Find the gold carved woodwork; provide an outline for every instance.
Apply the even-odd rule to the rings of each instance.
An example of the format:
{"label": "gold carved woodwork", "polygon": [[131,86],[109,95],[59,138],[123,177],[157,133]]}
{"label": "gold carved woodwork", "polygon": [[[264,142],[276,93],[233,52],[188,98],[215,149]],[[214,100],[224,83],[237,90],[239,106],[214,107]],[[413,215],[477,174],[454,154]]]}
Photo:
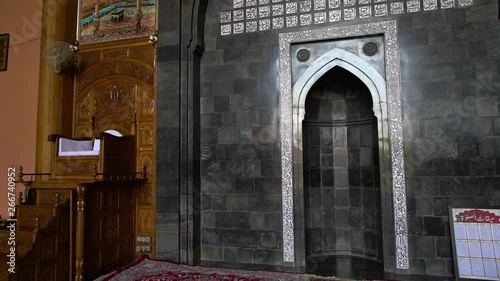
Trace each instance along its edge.
{"label": "gold carved woodwork", "polygon": [[84,254],[83,243],[80,242],[84,240],[85,218],[85,201],[86,187],[80,183],[77,188],[76,219],[76,241],[77,241],[75,249],[75,281],[83,281],[83,276]]}
{"label": "gold carved woodwork", "polygon": [[59,197],[59,203],[62,204],[68,201],[70,197],[70,191],[66,190],[55,191],[53,190],[39,190],[36,198],[37,200],[37,205],[48,205],[52,206],[56,202],[57,194]]}
{"label": "gold carved woodwork", "polygon": [[[73,137],[90,137],[104,129],[114,129],[128,135],[133,129],[136,136],[136,171],[141,171],[144,164],[146,166],[147,182],[135,191],[136,199],[131,209],[137,211],[135,218],[130,224],[126,216],[120,215],[119,220],[120,231],[125,231],[124,227],[129,226],[135,228],[134,232],[141,230],[141,234],[152,236],[155,242],[155,201],[156,187],[155,183],[156,135],[156,93],[155,89],[156,69],[156,48],[147,42],[147,38],[136,38],[117,42],[104,42],[80,46],[79,56],[81,63],[81,71],[77,74],[75,95]],[[107,213],[111,209],[105,209],[114,203],[106,201],[109,195],[103,192],[100,201],[102,205],[101,212]],[[131,244],[135,244],[135,237],[131,237],[129,242],[121,241],[124,245],[123,252]],[[118,209],[130,202],[119,201]],[[132,249],[130,256],[141,255]],[[104,236],[105,230],[103,225],[99,232]],[[87,107],[90,101],[90,110],[87,114]],[[135,112],[135,127],[133,122]],[[117,194],[121,198],[126,198],[121,195]]]}
{"label": "gold carved woodwork", "polygon": [[33,249],[33,245],[35,241],[36,233],[17,233],[16,231],[16,246],[17,256],[21,257],[26,255],[29,251],[30,252],[37,249]]}
{"label": "gold carved woodwork", "polygon": [[134,122],[134,115],[136,104],[136,87],[135,83],[125,80],[112,80],[98,85],[97,84],[94,99],[94,116],[95,120],[94,129],[94,133],[98,133],[104,130],[113,128],[119,131],[123,134],[127,135],[131,134],[131,129]]}
{"label": "gold carved woodwork", "polygon": [[139,223],[139,227],[138,231],[139,233],[148,232],[152,232],[153,230],[153,210],[140,208],[139,211],[138,215]]}
{"label": "gold carved woodwork", "polygon": [[154,140],[155,132],[154,123],[152,122],[141,122],[140,126],[139,127],[139,141],[140,149],[143,150],[149,149],[149,150],[153,149],[153,147],[155,143],[155,138]]}
{"label": "gold carved woodwork", "polygon": [[128,54],[128,50],[125,48],[122,48],[118,49],[114,49],[104,50],[103,53],[103,57],[106,58],[111,58],[122,57],[126,58]]}
{"label": "gold carved woodwork", "polygon": [[150,178],[154,175],[155,168],[154,163],[154,152],[150,151],[140,151],[139,154],[139,163],[140,163],[137,168],[138,170],[142,167],[146,167],[147,177]]}
{"label": "gold carved woodwork", "polygon": [[154,94],[144,89],[141,89],[141,96],[142,96],[139,113],[143,120],[144,119],[150,118],[154,117],[155,109],[155,101]]}
{"label": "gold carved woodwork", "polygon": [[61,175],[77,177],[83,175],[91,175],[93,172],[93,166],[98,164],[98,156],[94,157],[81,158],[75,157],[67,157],[67,160],[60,160],[55,163],[55,176],[61,176]]}
{"label": "gold carved woodwork", "polygon": [[84,137],[88,137],[92,135],[92,128],[90,124],[86,125],[77,125],[76,128],[75,137],[78,138]]}
{"label": "gold carved woodwork", "polygon": [[141,81],[147,85],[153,86],[154,82],[154,68],[151,66],[142,65],[132,61],[122,61],[115,59],[114,59],[97,64],[90,68],[80,75],[77,82],[78,86],[78,89],[84,90],[86,89],[97,80],[114,75],[128,76]]}
{"label": "gold carved woodwork", "polygon": [[91,95],[88,91],[87,93],[81,96],[80,100],[77,101],[78,107],[76,108],[77,116],[77,123],[91,123],[92,109]]}
{"label": "gold carved woodwork", "polygon": [[33,207],[29,206],[25,206],[24,208],[19,208],[17,211],[17,217],[19,221],[18,226],[29,227],[37,227],[37,225],[42,228],[47,227],[49,223],[53,216],[53,212],[52,208],[45,208],[34,206]]}
{"label": "gold carved woodwork", "polygon": [[152,52],[150,46],[137,46],[135,47],[131,47],[129,51],[129,57],[141,60],[149,64],[154,65],[154,57],[155,55],[153,50]]}
{"label": "gold carved woodwork", "polygon": [[153,197],[152,188],[151,184],[143,184],[140,188],[138,192],[138,196],[139,202],[138,202],[140,206],[152,206],[153,204]]}
{"label": "gold carved woodwork", "polygon": [[100,61],[100,52],[98,51],[95,51],[91,52],[87,52],[83,55],[80,55],[79,57],[80,63],[80,67],[84,69],[85,68]]}

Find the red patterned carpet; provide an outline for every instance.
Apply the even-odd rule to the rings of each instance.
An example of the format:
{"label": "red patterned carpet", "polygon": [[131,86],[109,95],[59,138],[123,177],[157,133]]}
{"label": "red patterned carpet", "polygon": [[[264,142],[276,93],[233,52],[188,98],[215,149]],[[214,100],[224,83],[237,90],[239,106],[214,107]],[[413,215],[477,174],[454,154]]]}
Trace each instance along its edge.
{"label": "red patterned carpet", "polygon": [[97,279],[100,281],[189,281],[281,281],[303,281],[342,280],[347,281],[347,279],[343,279],[331,277],[323,277],[307,274],[300,274],[265,271],[257,271],[226,269],[198,266],[190,266],[166,261],[152,260],[147,257],[143,257],[127,267],[103,278]]}

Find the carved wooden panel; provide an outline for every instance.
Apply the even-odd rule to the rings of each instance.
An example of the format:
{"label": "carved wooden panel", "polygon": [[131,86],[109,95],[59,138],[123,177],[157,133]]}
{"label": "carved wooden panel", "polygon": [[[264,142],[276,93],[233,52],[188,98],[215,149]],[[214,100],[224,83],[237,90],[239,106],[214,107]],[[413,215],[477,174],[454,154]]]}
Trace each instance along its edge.
{"label": "carved wooden panel", "polygon": [[40,280],[57,280],[55,276],[55,268],[53,267],[49,267],[41,266],[40,269],[41,269],[40,276]]}
{"label": "carved wooden panel", "polygon": [[112,49],[104,50],[103,53],[104,58],[108,58],[127,57],[128,53],[128,50],[125,48],[122,48],[118,49]]}
{"label": "carved wooden panel", "polygon": [[81,177],[84,175],[91,176],[93,172],[93,166],[98,164],[98,156],[93,157],[88,156],[84,157],[59,157],[55,163],[54,174],[55,177],[62,176],[66,176],[67,179],[70,176],[77,177]]}
{"label": "carved wooden panel", "polygon": [[154,68],[151,66],[141,65],[134,62],[128,61],[125,58],[123,61],[112,59],[114,60],[105,61],[88,68],[85,72],[78,77],[77,83],[79,91],[85,91],[90,85],[103,78],[113,75],[121,75],[135,78],[152,87],[154,84]]}
{"label": "carved wooden panel", "polygon": [[76,126],[75,135],[76,138],[87,137],[91,137],[92,135],[92,128],[90,124],[86,125],[78,125]]}
{"label": "carved wooden panel", "polygon": [[80,68],[83,69],[84,69],[100,61],[100,51],[91,51],[93,52],[89,52],[81,53],[79,56],[80,64]]}
{"label": "carved wooden panel", "polygon": [[140,151],[139,154],[139,158],[138,167],[136,167],[140,170],[144,166],[146,166],[146,170],[147,172],[148,178],[152,177],[153,174],[155,170],[154,160],[154,156],[153,151]]}
{"label": "carved wooden panel", "polygon": [[135,193],[134,195],[134,190],[130,189],[120,189],[119,192],[120,193],[119,198],[120,200],[119,205],[120,203],[120,208],[133,208],[134,206],[134,199]]}
{"label": "carved wooden panel", "polygon": [[117,214],[112,216],[106,217],[104,220],[104,240],[113,239],[118,237],[118,218]]}
{"label": "carved wooden panel", "polygon": [[[135,254],[135,221],[136,187],[133,183],[119,182],[112,182],[110,183],[96,183],[88,185],[87,194],[87,203],[91,203],[90,198],[95,198],[100,197],[102,201],[102,208],[93,208],[87,209],[86,225],[91,227],[86,227],[85,238],[86,245],[84,254],[86,263],[85,268],[86,278],[94,278],[105,272],[130,262],[130,253]],[[129,242],[124,244],[124,240]]]}
{"label": "carved wooden panel", "polygon": [[[27,255],[25,254],[31,251],[34,243],[34,234],[28,233],[16,233],[16,247],[17,255],[20,257]],[[18,217],[18,223],[20,219]]]}
{"label": "carved wooden panel", "polygon": [[141,150],[152,150],[155,144],[155,131],[156,129],[153,122],[141,122],[139,126],[139,131],[138,138],[140,149]]}
{"label": "carved wooden panel", "polygon": [[22,205],[17,208],[18,227],[36,227],[36,221],[37,217],[40,228],[47,227],[49,223],[53,216],[53,211],[52,207],[41,207],[25,205]]}
{"label": "carved wooden panel", "polygon": [[[75,95],[73,137],[95,136],[97,132],[107,129],[115,129],[125,134],[129,134],[132,128],[134,111],[136,115],[136,126],[134,131],[136,135],[135,162],[136,171],[141,171],[144,164],[147,168],[148,178],[147,184],[135,193],[134,206],[131,210],[137,210],[138,206],[147,206],[141,211],[142,221],[139,220],[139,212],[131,225],[135,228],[144,230],[140,234],[152,236],[155,242],[155,200],[156,188],[155,184],[156,138],[156,94],[155,90],[156,64],[156,48],[145,40],[130,40],[82,45],[79,54],[81,68],[76,78],[76,90]],[[120,255],[124,255],[125,249],[130,249],[132,257],[140,254],[127,247],[136,243],[133,236],[130,242],[123,244],[123,249],[119,249]],[[119,222],[120,228],[129,224],[122,221],[128,217],[120,217]],[[87,115],[94,116],[95,129],[91,127],[90,119]],[[108,204],[106,200],[107,195],[102,194],[103,206]],[[109,216],[110,209],[100,210]],[[89,114],[87,110],[89,98],[91,104]],[[128,203],[120,201],[118,208]],[[99,230],[104,233],[103,227]]]}
{"label": "carved wooden panel", "polygon": [[56,237],[55,235],[53,236],[44,236],[42,239],[40,252],[42,260],[47,259],[53,258],[55,256],[56,252]]}
{"label": "carved wooden panel", "polygon": [[128,213],[121,216],[120,217],[120,234],[122,235],[129,234],[133,234],[135,229],[134,224],[134,217],[132,213]]}
{"label": "carved wooden panel", "polygon": [[138,111],[141,119],[143,120],[150,119],[154,118],[155,112],[155,98],[154,93],[151,92],[144,88],[140,88],[140,92],[139,94],[141,98],[140,100],[139,109]]}
{"label": "carved wooden panel", "polygon": [[[37,268],[36,264],[37,263],[33,262],[28,265],[23,265],[23,270],[19,270],[19,275],[18,280],[26,281],[31,280],[36,280]],[[47,280],[54,280],[52,279],[44,279]]]}
{"label": "carved wooden panel", "polygon": [[115,129],[126,135],[131,134],[131,128],[134,122],[134,114],[136,106],[136,84],[130,81],[124,80],[111,80],[96,86],[94,100],[94,111],[95,125],[94,134],[109,129]]}
{"label": "carved wooden panel", "polygon": [[138,201],[139,206],[152,206],[154,202],[152,201],[154,200],[153,189],[152,184],[146,183],[148,184],[143,184],[139,189],[138,193],[138,197],[139,203]]}
{"label": "carved wooden panel", "polygon": [[102,200],[102,193],[100,192],[89,192],[87,195],[87,200],[88,204],[87,208],[91,209],[90,210],[90,212],[99,212],[102,208],[103,203]]}
{"label": "carved wooden panel", "polygon": [[115,188],[109,188],[103,190],[103,202],[104,200],[103,209],[105,211],[116,210],[118,207],[118,199],[119,201],[118,194],[118,190]]}
{"label": "carved wooden panel", "polygon": [[96,223],[90,227],[87,227],[86,230],[86,240],[90,245],[88,246],[91,246],[100,241],[101,225],[100,223]]}
{"label": "carved wooden panel", "polygon": [[103,259],[102,267],[108,267],[113,264],[116,263],[117,259],[118,253],[117,254],[118,248],[114,245],[107,247],[102,251]]}
{"label": "carved wooden panel", "polygon": [[92,113],[92,96],[90,92],[86,92],[77,100],[76,104],[78,105],[76,109],[76,118],[77,124],[90,124],[93,111]]}
{"label": "carved wooden panel", "polygon": [[153,230],[153,222],[154,224],[153,217],[153,210],[149,209],[140,208],[139,211],[138,216],[139,222],[139,227],[138,232],[152,232]]}
{"label": "carved wooden panel", "polygon": [[52,206],[54,205],[56,201],[57,195],[59,195],[59,203],[62,204],[69,200],[70,196],[70,191],[68,190],[38,190],[37,199],[37,205],[45,205]]}
{"label": "carved wooden panel", "polygon": [[129,53],[129,57],[138,59],[143,61],[149,64],[154,65],[155,55],[155,48],[150,45],[141,45],[143,46],[139,46],[131,47]]}

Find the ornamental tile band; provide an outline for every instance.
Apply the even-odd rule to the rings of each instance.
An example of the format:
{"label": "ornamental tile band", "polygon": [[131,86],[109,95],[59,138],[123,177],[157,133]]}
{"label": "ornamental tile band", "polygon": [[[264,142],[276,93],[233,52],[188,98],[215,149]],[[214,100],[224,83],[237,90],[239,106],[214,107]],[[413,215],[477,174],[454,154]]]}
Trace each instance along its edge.
{"label": "ornamental tile band", "polygon": [[[251,32],[311,25],[317,25],[375,17],[380,17],[396,15],[402,15],[406,13],[414,13],[434,11],[440,9],[461,8],[468,7],[473,5],[473,0],[407,0],[399,2],[393,2],[387,3],[387,0],[269,0],[233,0],[233,9],[229,11],[221,11],[220,15],[221,35],[241,34],[245,32]],[[245,28],[241,29],[239,24],[236,29],[233,23],[230,29],[226,24],[242,21],[252,21],[258,18],[264,21],[258,21],[258,29],[253,22],[249,29],[247,23],[243,24]],[[296,14],[297,18],[283,18],[283,25],[280,20],[274,22],[271,18],[291,15]],[[320,14],[321,10],[325,12]]]}

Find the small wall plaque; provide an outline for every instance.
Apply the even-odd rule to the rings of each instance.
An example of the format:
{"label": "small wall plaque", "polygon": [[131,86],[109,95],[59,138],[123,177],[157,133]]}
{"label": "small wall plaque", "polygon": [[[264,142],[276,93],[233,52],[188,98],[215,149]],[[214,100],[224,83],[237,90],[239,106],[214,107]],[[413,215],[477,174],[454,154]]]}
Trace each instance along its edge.
{"label": "small wall plaque", "polygon": [[450,214],[451,234],[456,275],[456,280],[500,280],[500,208],[462,208],[450,207]]}

